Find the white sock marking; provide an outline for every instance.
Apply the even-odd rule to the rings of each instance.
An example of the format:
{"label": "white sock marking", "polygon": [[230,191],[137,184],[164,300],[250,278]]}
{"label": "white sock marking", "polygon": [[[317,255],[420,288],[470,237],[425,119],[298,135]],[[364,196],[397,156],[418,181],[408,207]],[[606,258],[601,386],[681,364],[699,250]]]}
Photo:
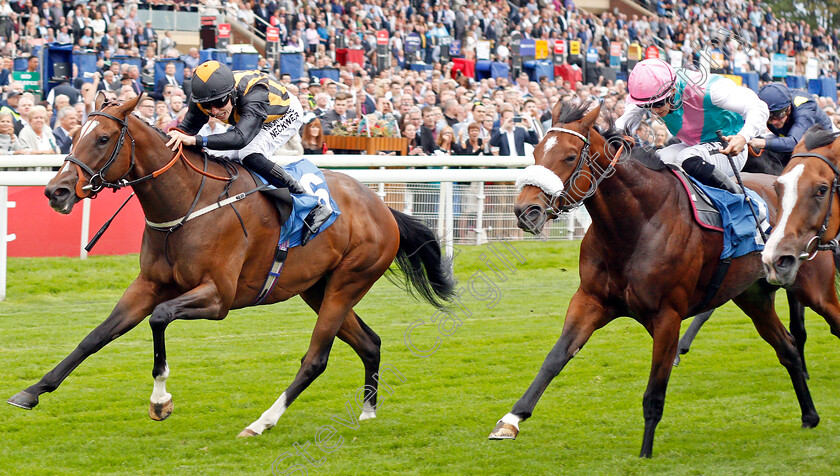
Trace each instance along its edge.
{"label": "white sock marking", "polygon": [[369,401],[365,401],[363,406],[363,410],[359,418],[360,421],[365,420],[372,419],[376,418],[376,410],[373,405]]}
{"label": "white sock marking", "polygon": [[150,399],[153,404],[162,404],[171,400],[171,394],[166,392],[165,384],[169,374],[169,368],[167,363],[163,373],[154,379],[154,385],[153,392]]}
{"label": "white sock marking", "polygon": [[262,434],[262,432],[275,426],[277,422],[287,408],[285,391],[275,402],[272,406],[261,415],[262,416],[251,424],[246,428],[257,434]]}
{"label": "white sock marking", "polygon": [[507,413],[501,420],[504,424],[505,423],[512,425],[518,430],[519,430],[519,423],[522,419],[511,413]]}

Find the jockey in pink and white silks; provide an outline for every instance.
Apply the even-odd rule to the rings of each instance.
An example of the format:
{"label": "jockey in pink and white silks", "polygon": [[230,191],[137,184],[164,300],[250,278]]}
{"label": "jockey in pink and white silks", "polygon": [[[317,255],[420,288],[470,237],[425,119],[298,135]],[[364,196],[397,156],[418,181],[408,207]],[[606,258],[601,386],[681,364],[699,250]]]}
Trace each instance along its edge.
{"label": "jockey in pink and white silks", "polygon": [[[657,154],[663,162],[680,166],[693,177],[704,184],[741,194],[740,188],[730,179],[734,172],[725,154],[732,154],[735,165],[740,171],[746,163],[748,151],[745,144],[763,132],[769,116],[767,105],[749,88],[738,86],[732,80],[720,75],[674,68],[660,59],[649,59],[636,64],[628,79],[629,93],[625,113],[615,122],[618,129],[635,128],[649,112],[662,120],[670,132],[683,142],[660,149]],[[729,143],[725,148],[716,134],[720,129]]]}

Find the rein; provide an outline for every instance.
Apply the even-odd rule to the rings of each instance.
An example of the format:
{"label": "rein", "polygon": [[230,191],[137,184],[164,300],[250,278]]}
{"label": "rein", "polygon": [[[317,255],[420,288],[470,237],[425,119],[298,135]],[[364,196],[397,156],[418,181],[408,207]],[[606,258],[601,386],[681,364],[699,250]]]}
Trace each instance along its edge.
{"label": "rein", "polygon": [[[555,213],[567,212],[582,205],[585,200],[593,195],[602,181],[611,176],[617,162],[623,151],[624,144],[622,144],[607,166],[602,169],[590,155],[590,145],[589,134],[585,135],[573,130],[556,126],[549,129],[546,133],[557,132],[574,135],[583,141],[584,145],[581,150],[579,158],[569,179],[570,187],[565,187],[557,193],[553,194],[549,202],[551,209],[546,210]],[[601,174],[596,178],[589,177],[589,189],[578,199],[572,199],[570,192],[577,190],[574,186],[581,173],[585,162],[593,176],[595,172]],[[553,206],[556,202],[560,206]]]}
{"label": "rein", "polygon": [[[178,229],[191,219],[230,204],[235,211],[246,236],[248,235],[241,216],[232,204],[265,187],[258,185],[256,189],[225,199],[220,198],[226,196],[231,185],[239,174],[234,170],[228,169],[229,177],[217,176],[206,171],[207,159],[205,155],[205,170],[201,170],[191,163],[183,151],[183,145],[179,144],[178,150],[170,161],[153,172],[134,180],[126,179],[135,167],[135,141],[128,127],[128,118],[122,119],[101,111],[95,111],[88,116],[102,116],[117,122],[121,127],[119,139],[104,166],[96,173],[86,164],[73,155],[73,149],[65,158],[65,162],[73,163],[76,167],[79,179],[76,184],[75,193],[79,199],[94,198],[98,192],[105,188],[109,188],[116,192],[120,188],[129,187],[156,178],[171,169],[180,158],[194,171],[202,176],[201,186],[186,215],[170,222],[158,223],[146,222],[151,228],[167,233],[164,245],[164,253],[169,261],[166,244],[171,233]],[[115,183],[105,180],[104,176],[115,162],[124,145],[126,134],[131,140],[131,150],[129,168]],[[220,197],[212,204],[194,212],[204,188],[206,178],[226,182],[226,186]],[[116,216],[134,194],[132,194],[110,219],[100,229],[86,247],[89,252]],[[83,186],[84,176],[83,171],[88,174],[87,184]]]}
{"label": "rein", "polygon": [[[837,236],[826,243],[822,243],[823,237],[827,229],[831,216],[833,199],[836,189],[840,197],[840,169],[826,157],[820,154],[814,153],[799,153],[791,156],[791,158],[799,157],[808,158],[812,157],[820,159],[828,165],[834,173],[834,177],[830,188],[828,204],[828,209],[820,230],[817,235],[810,239],[805,248],[806,252],[799,256],[799,260],[813,260],[819,251],[832,251],[837,250],[840,246]],[[817,243],[812,251],[808,251],[814,244]],[[840,236],[840,231],[837,235]]]}
{"label": "rein", "polygon": [[[122,188],[132,186],[156,178],[174,166],[180,158],[193,170],[206,177],[220,181],[232,181],[235,177],[223,177],[211,174],[196,167],[189,161],[183,151],[183,144],[179,144],[178,150],[170,161],[156,171],[134,180],[125,179],[133,171],[135,164],[135,140],[128,128],[128,120],[118,118],[110,114],[100,111],[96,111],[89,114],[89,116],[102,116],[117,122],[121,127],[118,141],[105,165],[96,173],[86,164],[73,155],[73,150],[65,157],[65,161],[73,163],[76,167],[79,178],[76,188],[76,194],[80,199],[93,197],[105,187],[116,191]],[[126,134],[131,140],[131,152],[129,169],[115,182],[105,181],[104,176],[116,160],[124,145]],[[86,185],[82,185],[83,177],[82,170],[90,177]]]}

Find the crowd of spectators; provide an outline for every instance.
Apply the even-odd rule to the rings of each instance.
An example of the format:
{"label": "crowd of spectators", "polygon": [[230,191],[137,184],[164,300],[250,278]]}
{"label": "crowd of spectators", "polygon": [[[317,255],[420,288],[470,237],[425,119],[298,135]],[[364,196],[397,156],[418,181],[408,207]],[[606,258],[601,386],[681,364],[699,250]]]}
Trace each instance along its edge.
{"label": "crowd of spectators", "polygon": [[[794,58],[791,74],[803,76],[809,59],[816,59],[820,76],[837,78],[840,29],[814,28],[804,22],[788,22],[759,0],[640,0],[654,15],[626,14],[617,11],[595,14],[576,8],[573,1],[552,0],[423,2],[416,0],[374,0],[320,3],[285,0],[239,0],[225,3],[228,14],[264,32],[267,25],[278,27],[282,50],[303,52],[307,69],[336,66],[337,48],[358,48],[364,50],[364,65],[349,63],[341,68],[339,81],[299,82],[289,86],[318,120],[318,130],[329,135],[337,124],[352,123],[372,113],[395,118],[403,135],[412,139],[411,154],[464,153],[521,154],[530,150],[529,144],[540,139],[550,123],[551,107],[559,100],[604,98],[603,109],[613,119],[623,114],[626,83],[597,74],[610,64],[610,46],[616,42],[622,45],[622,65],[626,65],[629,44],[682,52],[682,66],[694,69],[703,64],[714,72],[755,71],[761,76],[760,86],[771,79],[771,54],[780,53]],[[585,52],[590,45],[598,51],[598,60],[583,83],[580,73],[535,81],[522,72],[511,78],[473,80],[451,72],[451,63],[440,55],[443,36],[459,41],[462,56],[475,60],[479,40],[491,41],[491,60],[513,63],[510,39],[516,35],[523,38],[581,40]],[[391,68],[376,70],[376,30],[388,30]],[[840,111],[832,98],[822,97],[816,99],[835,124],[840,125]],[[406,55],[406,38],[418,34],[421,42],[418,52]],[[710,66],[700,57],[713,47],[723,52]],[[431,65],[431,71],[415,71],[409,66],[413,61]],[[281,77],[270,58],[263,63],[266,69]],[[669,139],[667,129],[656,127],[662,142]],[[454,135],[451,145],[447,141],[449,127]]]}
{"label": "crowd of spectators", "polygon": [[[307,109],[306,124],[289,153],[328,153],[324,137],[361,121],[392,124],[401,136],[411,139],[408,154],[526,154],[550,125],[550,112],[556,101],[601,98],[606,115],[615,118],[623,114],[626,83],[596,73],[609,65],[610,44],[621,43],[624,63],[630,43],[683,52],[683,65],[695,69],[704,48],[718,46],[725,54],[717,69],[730,73],[737,62],[740,69],[759,72],[763,82],[769,80],[771,54],[782,53],[794,58],[793,74],[803,75],[809,58],[818,59],[820,75],[837,78],[839,30],[786,21],[759,0],[642,0],[653,15],[629,15],[613,11],[595,14],[576,8],[571,0],[464,1],[368,0],[318,2],[297,0],[206,0],[197,9],[203,13],[211,8],[227,14],[228,21],[239,21],[264,33],[266,25],[279,28],[282,50],[303,52],[305,69],[338,66],[336,52],[340,47],[364,49],[364,64],[349,63],[340,67],[339,80],[295,80],[278,70],[273,58],[260,58],[259,67],[285,83]],[[196,4],[176,1],[122,2],[116,1],[0,0],[0,84],[3,94],[0,115],[0,147],[3,153],[66,153],[73,130],[85,121],[99,90],[111,99],[128,100],[147,90],[135,113],[163,131],[176,125],[186,112],[191,74],[199,61],[199,49],[178,47],[170,33],[138,19],[138,9],[196,10]],[[513,77],[474,80],[452,70],[452,64],[440,50],[445,36],[459,41],[465,58],[476,58],[479,41],[490,41],[491,60],[512,62],[510,39],[518,34],[524,38],[577,40],[598,50],[599,60],[584,81],[579,75],[534,78],[515,70]],[[73,43],[73,49],[97,52],[96,71],[81,78],[77,71],[43,100],[12,78],[12,59],[31,54],[37,45],[53,42]],[[375,31],[388,30],[390,67],[377,69]],[[153,81],[156,61],[179,57],[185,64],[183,77],[167,69],[165,79]],[[817,98],[822,109],[840,126],[840,110],[830,98]],[[418,52],[406,55],[406,39],[419,34],[420,46]],[[212,120],[201,134],[225,131],[225,125]],[[141,66],[119,63],[120,56],[141,58]],[[431,69],[413,70],[410,63],[424,62]],[[28,68],[38,71],[37,57],[33,55]],[[657,130],[665,142],[668,132]]]}

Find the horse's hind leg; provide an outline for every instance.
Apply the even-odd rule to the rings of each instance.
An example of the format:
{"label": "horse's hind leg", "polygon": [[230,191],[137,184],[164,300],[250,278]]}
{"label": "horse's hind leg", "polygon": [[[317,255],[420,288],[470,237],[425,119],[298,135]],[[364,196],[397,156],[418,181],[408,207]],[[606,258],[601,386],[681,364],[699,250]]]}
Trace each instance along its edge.
{"label": "horse's hind leg", "polygon": [[[363,322],[359,316],[351,309],[340,327],[337,337],[349,345],[355,351],[362,361],[365,368],[365,388],[362,402],[360,406],[362,411],[359,420],[371,419],[376,417],[376,406],[378,391],[378,375],[379,369],[381,340],[377,334]],[[323,287],[315,287],[301,295],[305,302],[318,313],[323,297]]]}
{"label": "horse's hind leg", "polygon": [[571,301],[568,309],[561,336],[545,359],[536,377],[521,398],[517,401],[512,410],[497,422],[496,426],[490,434],[488,439],[515,439],[519,432],[519,423],[530,417],[538,401],[550,383],[586,343],[594,331],[602,327],[615,317],[607,312],[597,299],[584,293],[579,289]]}
{"label": "horse's hind leg", "polygon": [[804,376],[807,380],[809,377],[804,355],[804,349],[807,338],[807,334],[804,319],[804,307],[796,298],[795,294],[788,289],[786,292],[789,305],[790,318],[789,321],[789,330],[794,338],[796,347],[800,357]]}
{"label": "horse's hind leg", "polygon": [[149,320],[152,331],[154,344],[154,359],[153,370],[154,386],[150,401],[149,415],[152,419],[160,421],[166,419],[172,412],[174,407],[171,396],[166,390],[165,384],[169,374],[169,368],[166,360],[165,339],[165,328],[176,319],[223,319],[227,314],[227,309],[223,311],[217,287],[213,282],[207,282],[174,299],[159,304],[154,310]]}
{"label": "horse's hind leg", "polygon": [[[364,364],[365,370],[365,385],[359,420],[364,420],[376,418],[376,413],[379,388],[378,384],[379,374],[381,338],[360,319],[355,311],[351,310],[338,333],[338,337],[352,347]],[[358,403],[358,394],[356,398]]]}
{"label": "horse's hind leg", "polygon": [[370,288],[386,269],[388,264],[383,258],[380,263],[364,266],[368,273],[364,275],[357,271],[351,270],[333,274],[327,283],[323,300],[319,308],[317,321],[313,330],[309,347],[300,368],[293,381],[268,410],[241,432],[238,436],[243,437],[255,436],[274,426],[288,407],[326,368],[331,348],[335,338],[352,308]]}
{"label": "horse's hind leg", "polygon": [[693,318],[691,323],[684,335],[680,338],[678,346],[678,351],[674,361],[674,367],[680,364],[680,356],[688,353],[692,343],[700,329],[708,320],[715,310],[711,310],[697,315]]}
{"label": "horse's hind leg", "polygon": [[775,312],[773,298],[774,294],[767,284],[759,282],[733,300],[751,319],[761,337],[773,347],[781,364],[785,367],[789,374],[801,409],[802,426],[808,428],[817,426],[819,417],[813,403],[802,369],[801,361],[792,336],[785,328]]}

